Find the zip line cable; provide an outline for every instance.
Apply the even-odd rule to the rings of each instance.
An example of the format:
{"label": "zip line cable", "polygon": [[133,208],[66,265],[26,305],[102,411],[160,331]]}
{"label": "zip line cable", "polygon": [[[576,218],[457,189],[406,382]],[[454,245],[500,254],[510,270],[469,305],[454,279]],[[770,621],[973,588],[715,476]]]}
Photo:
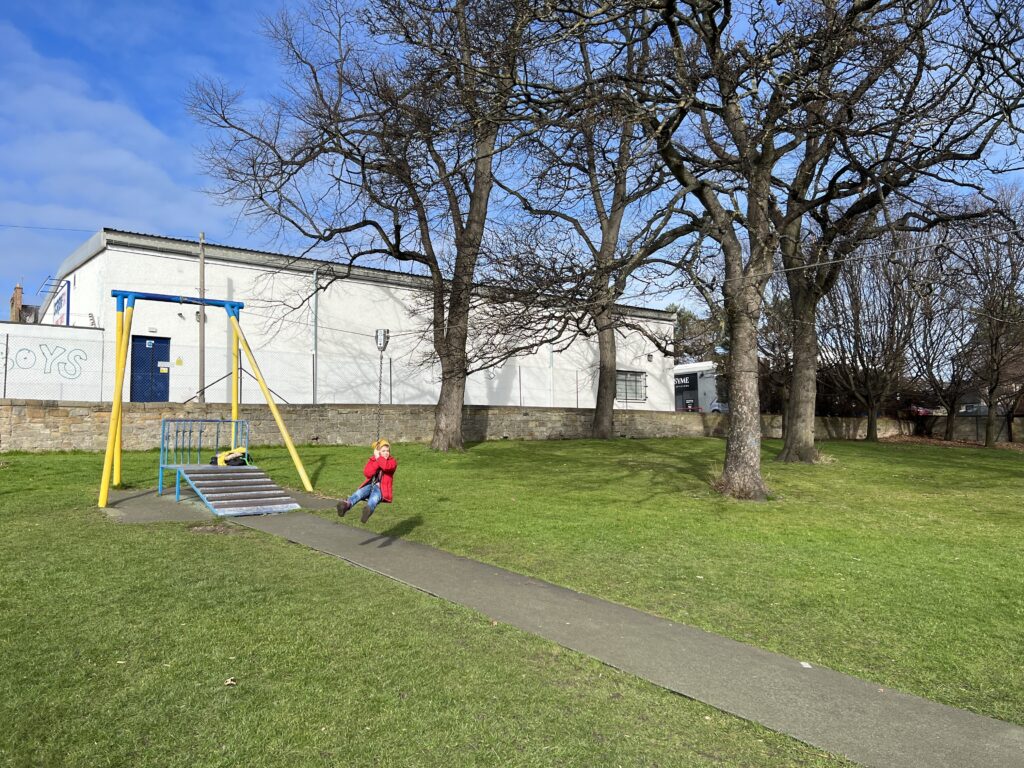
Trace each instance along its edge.
{"label": "zip line cable", "polygon": [[[994,235],[990,233],[973,237],[958,238],[937,243],[888,249],[883,251],[859,255],[852,255],[848,257],[792,267],[782,267],[773,269],[767,272],[755,273],[732,278],[723,278],[723,283],[747,278],[768,277],[772,275],[817,268],[837,264],[869,260],[875,258],[887,258],[897,254],[907,253],[942,247],[952,247],[987,239],[992,239]],[[1024,235],[1024,227],[1010,230],[1002,230],[996,235],[1009,235],[1013,234]]]}
{"label": "zip line cable", "polygon": [[45,231],[79,232],[88,233],[94,233],[97,230],[89,229],[62,227],[35,226],[4,223],[0,223],[0,228],[19,229]]}

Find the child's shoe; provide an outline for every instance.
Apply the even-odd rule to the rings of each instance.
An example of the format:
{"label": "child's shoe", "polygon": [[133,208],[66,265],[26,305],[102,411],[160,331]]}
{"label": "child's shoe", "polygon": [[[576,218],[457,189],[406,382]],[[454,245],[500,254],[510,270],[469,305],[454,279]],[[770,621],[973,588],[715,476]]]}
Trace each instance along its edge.
{"label": "child's shoe", "polygon": [[363,512],[361,516],[361,522],[365,524],[369,519],[375,510],[367,506]]}
{"label": "child's shoe", "polygon": [[351,504],[345,499],[341,499],[343,500],[339,500],[336,506],[338,515],[343,518],[351,508]]}

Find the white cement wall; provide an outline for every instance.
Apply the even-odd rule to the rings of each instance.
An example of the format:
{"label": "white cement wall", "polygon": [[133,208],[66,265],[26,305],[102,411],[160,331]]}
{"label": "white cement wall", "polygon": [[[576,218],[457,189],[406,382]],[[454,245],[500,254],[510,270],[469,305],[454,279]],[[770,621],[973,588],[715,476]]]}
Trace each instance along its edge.
{"label": "white cement wall", "polygon": [[[439,393],[440,366],[426,363],[432,348],[423,333],[424,318],[415,316],[413,308],[422,302],[422,293],[407,286],[386,284],[387,272],[376,280],[351,277],[334,282],[318,300],[316,401],[320,403],[376,403],[380,359],[373,336],[377,328],[388,328],[392,336],[383,361],[383,402],[398,404],[435,404]],[[313,369],[314,327],[312,306],[299,301],[313,291],[313,275],[215,259],[207,253],[205,276],[206,297],[245,302],[240,322],[266,381],[282,401],[297,404],[314,402]],[[72,322],[80,324],[91,316],[110,338],[105,353],[103,400],[113,388],[115,307],[111,289],[188,296],[198,296],[198,244],[176,243],[174,249],[156,249],[110,244],[67,276],[72,282]],[[473,374],[467,383],[466,405],[593,408],[596,397],[597,346],[582,339],[560,354],[545,346],[535,354],[512,359],[498,369]],[[140,300],[135,307],[131,335],[170,338],[169,401],[185,402],[200,388],[198,306]],[[673,362],[656,351],[653,344],[637,332],[623,332],[619,338],[618,368],[646,373],[647,401],[615,404],[618,409],[674,410]],[[206,317],[206,385],[231,373],[230,328],[224,309],[208,307]],[[230,376],[207,390],[207,402],[230,402]],[[243,403],[263,402],[255,380],[243,376]],[[670,337],[671,323],[661,323],[661,332]],[[62,399],[96,399],[93,395]],[[195,253],[172,252],[191,247]]]}

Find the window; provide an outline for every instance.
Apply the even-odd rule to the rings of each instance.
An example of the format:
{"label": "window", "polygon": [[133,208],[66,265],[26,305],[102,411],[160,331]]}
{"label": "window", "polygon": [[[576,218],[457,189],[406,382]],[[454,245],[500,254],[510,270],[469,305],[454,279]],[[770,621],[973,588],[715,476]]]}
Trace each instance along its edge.
{"label": "window", "polygon": [[646,401],[646,373],[642,372],[626,371],[617,371],[616,386],[616,399],[620,401],[635,402]]}

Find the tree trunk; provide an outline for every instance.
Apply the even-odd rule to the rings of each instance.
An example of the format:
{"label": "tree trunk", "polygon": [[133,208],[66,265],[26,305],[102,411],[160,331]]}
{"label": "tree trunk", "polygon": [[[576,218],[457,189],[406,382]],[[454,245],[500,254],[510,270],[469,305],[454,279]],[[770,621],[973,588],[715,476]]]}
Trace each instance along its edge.
{"label": "tree trunk", "polygon": [[947,414],[945,422],[944,435],[944,441],[953,441],[955,434],[955,400],[954,404],[947,408]]}
{"label": "tree trunk", "polygon": [[997,418],[997,409],[992,399],[990,398],[985,427],[985,438],[984,447],[991,448],[995,446],[997,435],[996,416]]}
{"label": "tree trunk", "polygon": [[[730,412],[724,471],[720,483],[720,490],[725,494],[739,499],[762,500],[767,499],[767,490],[760,472],[760,453],[761,431],[758,384],[758,362],[756,334],[757,300],[745,301],[745,311],[729,311],[730,351],[728,365],[730,389],[729,394]],[[744,293],[754,293],[754,288],[748,288]]]}
{"label": "tree trunk", "polygon": [[611,439],[614,435],[614,404],[616,392],[617,369],[615,328],[611,322],[610,313],[604,312],[595,317],[598,331],[599,363],[597,395],[592,424],[592,437],[596,439]]}
{"label": "tree trunk", "polygon": [[876,405],[873,401],[869,401],[867,413],[867,431],[866,440],[870,442],[878,442],[878,422],[877,409]]}
{"label": "tree trunk", "polygon": [[[448,298],[447,319],[444,310],[445,290],[441,287],[439,272],[434,274],[434,348],[440,360],[442,369],[442,385],[435,411],[435,428],[430,448],[439,451],[464,451],[462,424],[467,375],[467,346],[472,288],[486,223],[489,200],[493,184],[492,167],[497,131],[496,125],[487,124],[477,142],[472,191],[463,229],[456,237],[456,254]],[[460,221],[462,214],[456,196],[452,195],[450,205],[451,220]]]}
{"label": "tree trunk", "polygon": [[814,315],[815,303],[806,301],[799,306],[793,300],[793,357],[792,380],[786,408],[786,422],[783,448],[775,460],[786,462],[814,463],[819,455],[815,446],[815,416],[816,402],[818,342]]}
{"label": "tree trunk", "polygon": [[447,366],[442,361],[442,381],[440,394],[435,410],[435,426],[430,448],[439,451],[463,451],[464,447],[462,431],[463,411],[466,384],[465,365],[460,370],[446,370]]}

